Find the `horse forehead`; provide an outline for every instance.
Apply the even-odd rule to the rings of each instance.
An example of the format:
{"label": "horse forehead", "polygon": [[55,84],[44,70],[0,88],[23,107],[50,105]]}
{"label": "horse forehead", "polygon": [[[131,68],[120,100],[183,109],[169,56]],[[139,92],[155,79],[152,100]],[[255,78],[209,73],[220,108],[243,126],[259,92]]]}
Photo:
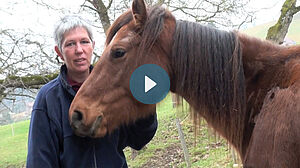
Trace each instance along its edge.
{"label": "horse forehead", "polygon": [[135,36],[135,33],[131,31],[130,31],[125,27],[123,28],[121,28],[116,34],[113,38],[112,40],[112,44],[116,43],[117,42],[127,43],[131,41]]}

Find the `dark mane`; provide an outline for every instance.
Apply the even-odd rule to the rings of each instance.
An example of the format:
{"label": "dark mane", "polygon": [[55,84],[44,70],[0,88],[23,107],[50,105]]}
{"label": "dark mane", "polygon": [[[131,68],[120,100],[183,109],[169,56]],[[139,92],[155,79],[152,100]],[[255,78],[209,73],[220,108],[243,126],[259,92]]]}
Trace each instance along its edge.
{"label": "dark mane", "polygon": [[162,32],[164,27],[164,19],[166,14],[166,10],[160,6],[154,6],[150,8],[149,8],[147,14],[148,12],[148,18],[145,24],[145,25],[141,31],[142,31],[141,40],[141,42],[139,46],[138,56],[139,56],[143,57],[147,55],[148,51],[150,51]]}
{"label": "dark mane", "polygon": [[[173,41],[173,49],[171,59],[171,66],[173,69],[172,83],[174,92],[179,93],[189,93],[189,95],[184,95],[184,98],[194,100],[193,109],[196,116],[200,110],[204,112],[204,117],[209,121],[216,124],[214,126],[225,131],[229,135],[222,135],[229,138],[229,141],[238,145],[242,145],[242,141],[244,128],[242,127],[246,121],[245,117],[245,80],[242,61],[242,51],[236,33],[223,31],[187,21],[177,21],[176,26],[176,32]],[[228,120],[230,124],[228,126]]]}

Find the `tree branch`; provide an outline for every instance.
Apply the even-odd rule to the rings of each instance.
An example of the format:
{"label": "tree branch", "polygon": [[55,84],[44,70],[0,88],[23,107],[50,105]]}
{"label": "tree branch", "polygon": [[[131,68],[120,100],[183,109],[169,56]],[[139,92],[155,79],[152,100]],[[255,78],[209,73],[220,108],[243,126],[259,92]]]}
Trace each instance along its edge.
{"label": "tree branch", "polygon": [[56,73],[52,73],[54,74],[40,75],[33,75],[20,77],[18,76],[10,76],[3,80],[0,80],[0,88],[39,88],[39,86],[43,85],[57,77],[59,75]]}
{"label": "tree branch", "polygon": [[300,6],[297,6],[297,8],[296,6],[294,10],[295,14],[299,12],[300,10]]}

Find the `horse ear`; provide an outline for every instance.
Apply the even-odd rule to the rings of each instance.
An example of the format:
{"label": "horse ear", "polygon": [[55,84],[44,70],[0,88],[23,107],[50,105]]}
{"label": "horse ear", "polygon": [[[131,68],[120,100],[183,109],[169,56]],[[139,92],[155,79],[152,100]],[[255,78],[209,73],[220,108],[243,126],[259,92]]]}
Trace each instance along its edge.
{"label": "horse ear", "polygon": [[142,28],[145,23],[147,19],[147,12],[146,7],[144,1],[145,0],[133,0],[132,7],[132,13],[135,23],[138,28]]}

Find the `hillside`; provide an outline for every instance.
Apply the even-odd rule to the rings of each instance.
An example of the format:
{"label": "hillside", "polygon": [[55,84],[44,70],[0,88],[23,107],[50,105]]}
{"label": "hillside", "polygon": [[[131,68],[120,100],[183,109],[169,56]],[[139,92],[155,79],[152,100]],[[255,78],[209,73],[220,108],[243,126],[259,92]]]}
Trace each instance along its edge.
{"label": "hillside", "polygon": [[[241,31],[249,35],[257,37],[262,39],[266,39],[265,38],[267,34],[268,29],[276,23],[276,21],[272,21],[267,23],[243,30]],[[290,26],[289,29],[287,36],[290,39],[294,41],[298,44],[300,44],[300,15],[298,15],[294,17],[293,21]]]}

